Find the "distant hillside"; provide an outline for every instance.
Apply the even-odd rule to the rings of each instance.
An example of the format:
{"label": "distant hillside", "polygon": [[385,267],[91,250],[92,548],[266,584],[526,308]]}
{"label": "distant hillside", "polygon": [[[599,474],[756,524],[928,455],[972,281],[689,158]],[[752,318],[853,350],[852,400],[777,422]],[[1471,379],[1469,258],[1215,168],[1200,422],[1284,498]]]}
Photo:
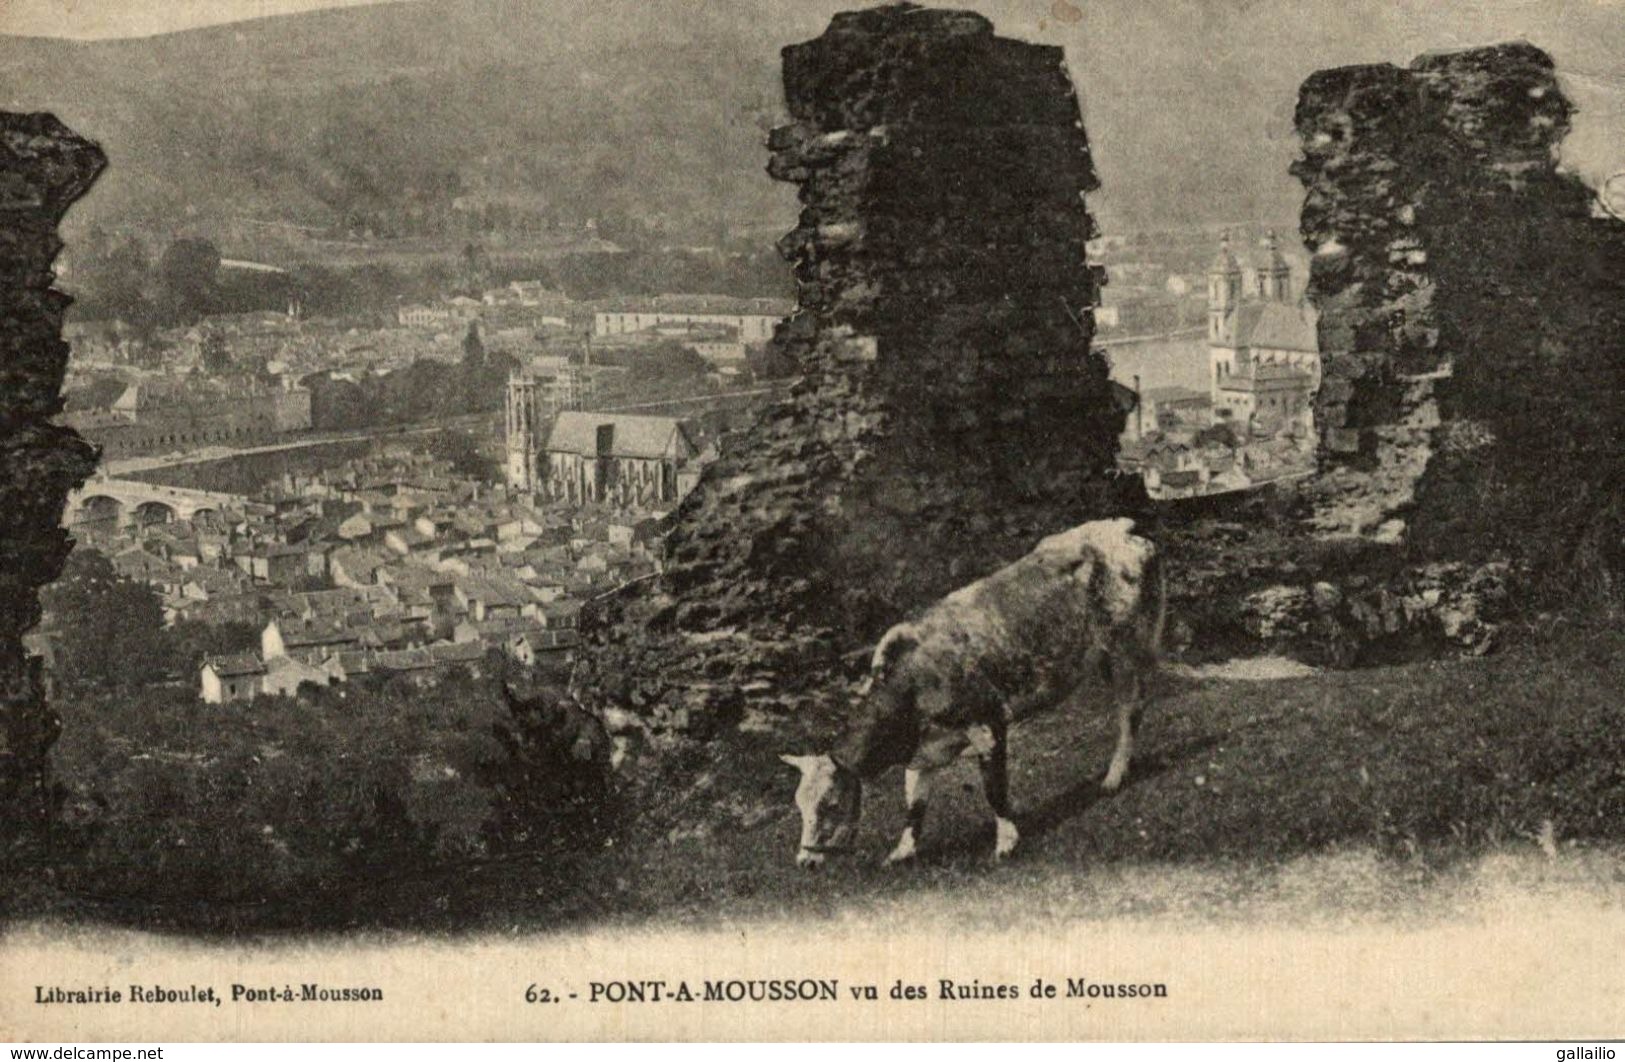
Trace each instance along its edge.
{"label": "distant hillside", "polygon": [[[138,218],[152,229],[219,235],[223,218],[286,222],[328,229],[350,217],[391,227],[469,197],[493,199],[570,224],[631,220],[681,240],[709,242],[721,231],[761,233],[764,241],[794,221],[793,192],[765,177],[764,133],[783,117],[778,49],[821,32],[831,12],[853,4],[818,0],[770,16],[754,0],[650,0],[634,6],[609,0],[441,0],[289,15],[138,39],[81,42],[0,36],[0,107],[50,110],[109,149],[113,166],[69,224],[114,226]],[[1145,62],[1103,45],[1069,51],[1107,186],[1102,194],[1106,223],[1160,224],[1254,215],[1256,203],[1218,192],[1214,181],[1245,188],[1256,169],[1255,146],[1238,144],[1217,114],[1226,105],[1182,84],[1174,57],[1155,70],[1162,121],[1151,125],[1123,86]],[[1184,163],[1191,143],[1221,146],[1200,169]],[[1275,111],[1289,107],[1291,84],[1283,83]],[[1264,208],[1280,216],[1283,204],[1264,193]]]}
{"label": "distant hillside", "polygon": [[582,0],[455,0],[435,5],[406,4],[288,16],[140,39],[83,43],[0,36],[0,107],[50,110],[109,149],[113,167],[74,222],[120,221],[133,216],[208,231],[225,215],[327,226],[354,214],[367,220],[443,208],[452,199],[492,200],[532,208],[564,223],[629,216],[646,225],[667,222],[682,236],[789,218],[790,193],[763,176],[763,135],[779,116],[776,49],[743,43],[731,3],[689,4],[665,0],[643,5],[643,17]]}
{"label": "distant hillside", "polygon": [[[101,140],[113,159],[109,174],[70,218],[70,228],[145,216],[153,229],[200,231],[222,215],[329,228],[349,215],[402,226],[468,196],[577,225],[586,218],[665,229],[673,241],[711,242],[724,227],[768,240],[794,223],[794,195],[765,176],[764,131],[782,117],[778,51],[783,45],[818,35],[834,11],[863,5],[863,0],[430,0],[268,18],[148,38],[83,42],[0,36],[0,108],[54,111],[77,130]],[[1548,18],[1546,0],[1492,0],[1469,6],[1369,0],[1314,6],[1314,18],[1284,0],[1092,0],[1076,25],[1044,20],[1050,5],[1006,0],[951,0],[986,12],[1005,35],[1062,44],[1080,94],[1103,185],[1092,204],[1108,229],[1295,217],[1303,192],[1286,170],[1298,149],[1290,121],[1300,81],[1313,69],[1344,63],[1403,60],[1431,46],[1532,35],[1577,75],[1565,88],[1582,109],[1566,151],[1592,180],[1624,165],[1625,93],[1618,93],[1617,12],[1572,3]]]}

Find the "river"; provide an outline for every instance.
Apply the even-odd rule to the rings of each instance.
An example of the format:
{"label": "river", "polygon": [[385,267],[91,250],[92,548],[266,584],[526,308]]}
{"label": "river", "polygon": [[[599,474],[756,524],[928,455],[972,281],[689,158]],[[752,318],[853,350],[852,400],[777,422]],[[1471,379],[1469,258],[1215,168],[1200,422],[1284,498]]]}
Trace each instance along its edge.
{"label": "river", "polygon": [[1137,374],[1143,389],[1177,386],[1205,392],[1208,388],[1209,355],[1204,329],[1191,329],[1167,335],[1128,338],[1121,340],[1108,337],[1097,340],[1096,346],[1106,355],[1111,365],[1111,378],[1132,389]]}

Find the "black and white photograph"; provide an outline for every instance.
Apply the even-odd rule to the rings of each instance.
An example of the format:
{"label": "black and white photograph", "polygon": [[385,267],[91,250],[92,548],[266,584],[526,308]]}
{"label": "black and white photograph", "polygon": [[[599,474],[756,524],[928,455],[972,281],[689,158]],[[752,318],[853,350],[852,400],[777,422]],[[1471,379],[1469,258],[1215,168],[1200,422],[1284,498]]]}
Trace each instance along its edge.
{"label": "black and white photograph", "polygon": [[1625,1035],[1625,11],[1620,0],[183,0],[0,0],[0,1038],[20,1043],[645,1040],[1554,1041],[1580,1052]]}

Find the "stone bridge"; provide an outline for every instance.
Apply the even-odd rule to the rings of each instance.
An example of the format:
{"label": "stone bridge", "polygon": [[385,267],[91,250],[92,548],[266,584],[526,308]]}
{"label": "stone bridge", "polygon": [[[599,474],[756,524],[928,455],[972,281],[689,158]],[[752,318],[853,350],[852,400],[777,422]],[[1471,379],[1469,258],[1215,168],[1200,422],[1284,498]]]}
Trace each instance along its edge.
{"label": "stone bridge", "polygon": [[242,496],[155,484],[136,480],[98,477],[87,481],[83,487],[70,494],[63,518],[64,524],[110,521],[119,525],[164,523],[221,513],[225,510],[243,511],[248,499]]}

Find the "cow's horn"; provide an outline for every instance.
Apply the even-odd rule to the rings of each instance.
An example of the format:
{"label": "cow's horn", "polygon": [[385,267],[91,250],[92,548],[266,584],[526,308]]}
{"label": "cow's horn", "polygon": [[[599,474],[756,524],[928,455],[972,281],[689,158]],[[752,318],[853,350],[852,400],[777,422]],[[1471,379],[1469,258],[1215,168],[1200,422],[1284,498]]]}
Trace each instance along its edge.
{"label": "cow's horn", "polygon": [[816,756],[806,755],[781,754],[780,759],[786,764],[804,772],[810,769],[816,760]]}

